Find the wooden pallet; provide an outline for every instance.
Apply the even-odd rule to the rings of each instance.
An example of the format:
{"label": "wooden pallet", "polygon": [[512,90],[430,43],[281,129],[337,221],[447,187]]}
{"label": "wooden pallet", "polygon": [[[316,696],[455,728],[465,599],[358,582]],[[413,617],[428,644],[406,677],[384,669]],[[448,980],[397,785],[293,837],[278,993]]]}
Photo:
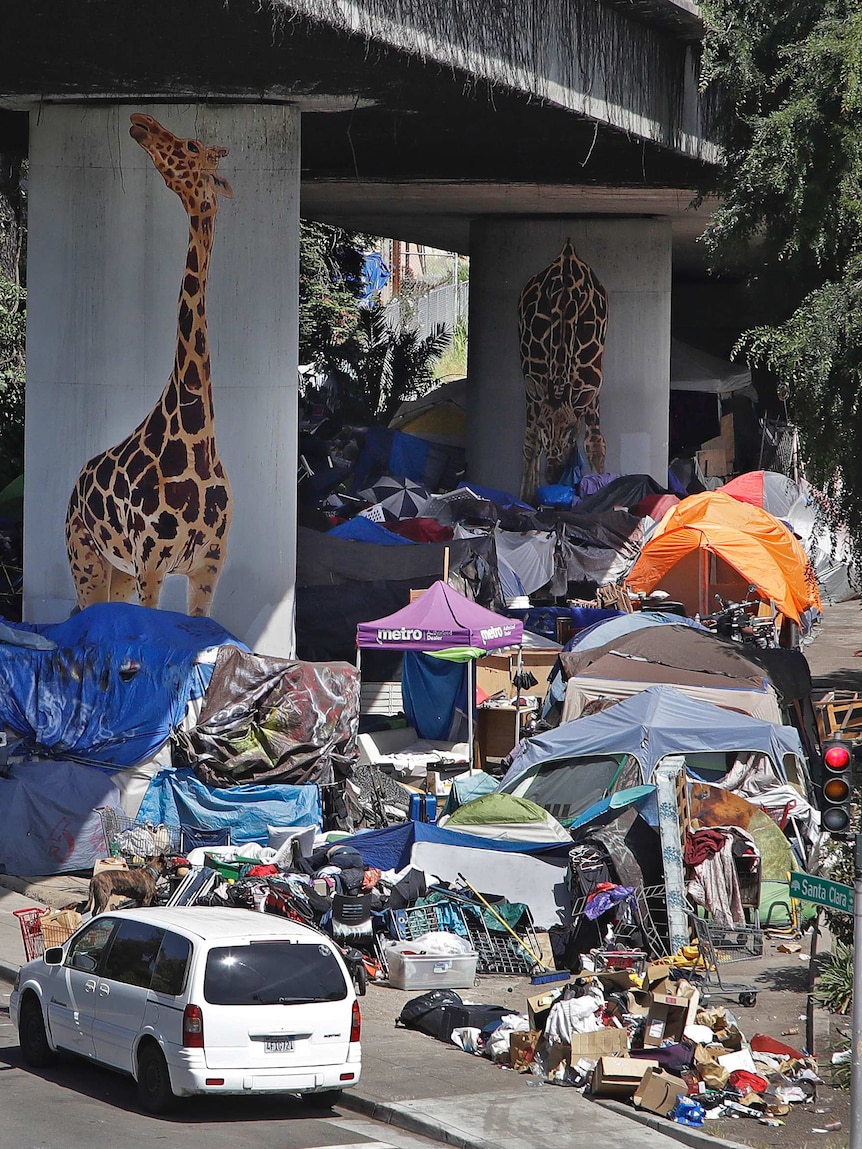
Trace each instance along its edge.
{"label": "wooden pallet", "polygon": [[818,699],[813,700],[818,732],[821,741],[835,736],[858,737],[862,738],[862,693],[850,691],[835,690],[827,692]]}

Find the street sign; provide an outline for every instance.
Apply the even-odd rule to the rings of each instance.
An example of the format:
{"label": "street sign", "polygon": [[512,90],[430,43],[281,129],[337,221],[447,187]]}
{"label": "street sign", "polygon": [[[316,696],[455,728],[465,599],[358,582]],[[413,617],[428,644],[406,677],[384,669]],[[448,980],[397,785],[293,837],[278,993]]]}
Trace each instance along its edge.
{"label": "street sign", "polygon": [[812,902],[840,912],[852,914],[854,905],[854,891],[851,887],[822,878],[798,872],[791,872],[790,881],[790,898]]}

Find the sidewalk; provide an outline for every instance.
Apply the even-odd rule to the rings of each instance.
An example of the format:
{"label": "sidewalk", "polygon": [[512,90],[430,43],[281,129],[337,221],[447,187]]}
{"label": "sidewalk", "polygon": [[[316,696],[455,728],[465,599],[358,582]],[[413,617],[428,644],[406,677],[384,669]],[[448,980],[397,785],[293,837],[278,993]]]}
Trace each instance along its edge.
{"label": "sidewalk", "polygon": [[[363,1019],[363,1074],[359,1087],[345,1093],[341,1107],[460,1149],[559,1149],[562,1143],[575,1140],[602,1145],[602,1149],[629,1149],[634,1137],[643,1149],[671,1149],[678,1140],[696,1149],[721,1149],[735,1144],[655,1118],[640,1117],[622,1104],[589,1102],[574,1090],[534,1084],[535,1079],[506,1070],[419,1033],[395,1027],[395,1020],[405,1003],[417,994],[371,984],[361,1003]],[[0,981],[11,984],[25,955],[15,910],[38,905],[55,909],[84,900],[89,882],[83,878],[64,876],[28,880],[0,874]],[[512,1003],[513,1012],[522,1010],[530,982],[523,978],[483,977],[479,986],[461,995],[474,1001]]]}
{"label": "sidewalk", "polygon": [[[626,1149],[635,1142],[647,1149],[670,1149],[678,1141],[697,1149],[720,1149],[737,1144],[705,1133],[637,1112],[621,1103],[588,1101],[574,1090],[534,1084],[535,1079],[506,1070],[419,1033],[394,1027],[396,1018],[413,993],[372,985],[362,1000],[364,1058],[361,1085],[345,1093],[342,1106],[403,1129],[461,1149],[551,1149],[576,1141],[612,1149]],[[88,880],[69,876],[31,879],[0,875],[0,980],[11,982],[24,957],[20,928],[11,911],[35,905],[59,908],[85,900]],[[818,638],[805,651],[820,689],[831,685],[862,690],[862,666],[854,666],[855,650],[862,647],[862,618],[858,601],[830,608]],[[804,968],[798,958],[773,954],[747,971],[756,979],[762,1003],[759,1010],[744,1011],[746,1026],[758,1023],[777,1035],[789,1020],[797,1021],[804,992],[787,992],[804,987]],[[513,1012],[523,1011],[530,984],[524,978],[482,977],[478,987],[461,993],[466,1000],[503,1004],[511,1002]],[[830,1149],[832,1138],[822,1138],[823,1149]]]}

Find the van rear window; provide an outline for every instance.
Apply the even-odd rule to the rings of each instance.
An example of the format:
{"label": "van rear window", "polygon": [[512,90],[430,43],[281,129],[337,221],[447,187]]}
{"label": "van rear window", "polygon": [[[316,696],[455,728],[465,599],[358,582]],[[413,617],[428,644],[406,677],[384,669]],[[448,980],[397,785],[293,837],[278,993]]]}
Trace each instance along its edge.
{"label": "van rear window", "polygon": [[254,1005],[291,1004],[343,1000],[348,992],[344,975],[332,951],[325,944],[299,944],[279,941],[210,949],[208,954],[204,980],[204,999],[211,1004],[230,1005]]}

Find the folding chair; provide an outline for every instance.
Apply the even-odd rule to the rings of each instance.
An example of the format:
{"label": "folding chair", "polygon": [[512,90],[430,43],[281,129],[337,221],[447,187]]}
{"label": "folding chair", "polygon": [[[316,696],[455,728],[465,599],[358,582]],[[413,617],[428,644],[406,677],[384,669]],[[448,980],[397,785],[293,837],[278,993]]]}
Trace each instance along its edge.
{"label": "folding chair", "polygon": [[192,850],[203,847],[231,845],[230,827],[214,829],[209,829],[188,825],[180,825],[180,852],[185,855]]}

